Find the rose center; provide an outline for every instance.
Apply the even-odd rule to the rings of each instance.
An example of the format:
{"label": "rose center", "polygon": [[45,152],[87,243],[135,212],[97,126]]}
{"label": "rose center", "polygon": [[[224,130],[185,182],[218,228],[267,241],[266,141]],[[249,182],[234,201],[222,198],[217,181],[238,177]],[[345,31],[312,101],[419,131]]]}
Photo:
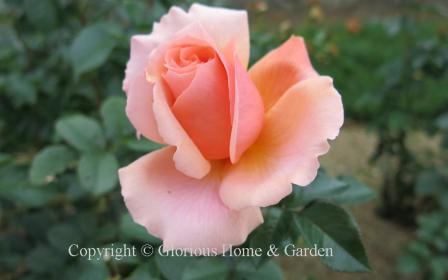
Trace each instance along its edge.
{"label": "rose center", "polygon": [[167,70],[171,70],[180,73],[184,73],[189,72],[195,69],[198,64],[205,63],[216,57],[216,53],[212,48],[208,46],[188,45],[174,46],[165,53],[164,61],[164,65]]}
{"label": "rose center", "polygon": [[185,131],[206,159],[223,159],[229,156],[230,131],[231,130],[227,74],[219,56],[215,49],[203,41],[187,38],[167,48],[163,58],[164,72],[162,76],[170,92],[169,97],[172,112]]}

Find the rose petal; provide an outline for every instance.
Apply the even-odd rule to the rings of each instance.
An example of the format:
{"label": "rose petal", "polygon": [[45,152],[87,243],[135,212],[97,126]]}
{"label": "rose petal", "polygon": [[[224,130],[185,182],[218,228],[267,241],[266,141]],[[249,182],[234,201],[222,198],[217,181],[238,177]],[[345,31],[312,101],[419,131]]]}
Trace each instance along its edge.
{"label": "rose petal", "polygon": [[129,89],[130,85],[133,80],[144,72],[149,54],[156,47],[158,43],[151,35],[136,35],[131,37],[130,58],[126,67],[125,74],[125,78],[123,82],[123,89],[126,93]]}
{"label": "rose petal", "polygon": [[233,209],[240,209],[250,206],[268,206],[277,203],[292,191],[291,182],[301,185],[308,185],[315,177],[319,166],[317,158],[328,151],[329,147],[327,139],[334,139],[338,134],[343,122],[343,109],[340,95],[333,87],[331,78],[319,76],[301,81],[289,89],[267,113],[262,131],[256,142],[244,155],[237,164],[231,166],[229,172],[224,178],[220,193],[221,197],[226,205]]}
{"label": "rose petal", "polygon": [[185,248],[208,248],[214,250],[218,253],[222,253],[224,244],[239,245],[245,241],[249,233],[263,221],[260,208],[252,207],[239,211],[231,210],[222,203],[218,193],[220,181],[219,167],[201,180],[196,180],[186,176],[176,170],[171,159],[175,148],[167,147],[144,156],[126,167],[119,170],[119,176],[122,188],[122,192],[126,205],[135,221],[145,227],[152,234],[162,239],[165,250]]}
{"label": "rose petal", "polygon": [[293,36],[278,48],[270,52],[252,66],[249,72],[252,80],[255,84],[263,100],[265,109],[267,112],[289,88],[298,82],[304,79],[317,76],[317,74],[314,70],[309,59],[305,44],[303,38]]}
{"label": "rose petal", "polygon": [[176,168],[183,173],[188,176],[199,179],[207,175],[210,170],[210,163],[206,160],[179,123],[175,117],[169,106],[169,102],[166,95],[167,90],[162,81],[156,83],[154,89],[154,101],[153,108],[160,134],[165,142],[165,143],[178,147],[173,157]]}
{"label": "rose petal", "polygon": [[143,135],[147,138],[160,143],[164,143],[159,133],[152,108],[153,104],[153,86],[146,81],[144,72],[141,73],[135,76],[133,80],[129,85],[127,92],[126,115],[127,113],[128,118],[138,133]]}
{"label": "rose petal", "polygon": [[172,6],[167,14],[163,15],[159,23],[154,23],[153,28],[152,34],[159,43],[171,39],[173,35],[177,32],[190,24],[196,20],[193,17],[180,8],[175,6]]}
{"label": "rose petal", "polygon": [[127,103],[126,110],[128,117],[138,133],[156,142],[163,142],[158,132],[152,108],[152,87],[146,79],[145,70],[148,60],[149,54],[162,42],[170,37],[177,31],[194,20],[179,8],[173,6],[166,15],[161,18],[160,24],[154,24],[153,32],[149,35],[137,35],[132,37],[131,42],[131,47],[130,58],[127,64],[123,85],[123,89],[127,94]]}
{"label": "rose petal", "polygon": [[230,159],[232,163],[237,162],[241,156],[256,140],[262,128],[264,110],[262,100],[255,86],[250,79],[248,74],[241,64],[239,63],[238,59],[234,60],[235,65],[234,72],[235,90],[230,93],[235,93],[232,99],[233,105],[232,131],[230,145]]}
{"label": "rose petal", "polygon": [[164,75],[163,73],[163,77],[169,87],[175,98],[179,97],[190,84],[193,79],[195,75],[195,71],[192,71],[183,73],[179,73],[175,71],[171,70],[168,70]]}
{"label": "rose petal", "polygon": [[145,69],[148,63],[148,59],[151,52],[157,48],[161,44],[173,37],[178,32],[190,24],[195,23],[194,19],[178,7],[172,7],[167,14],[162,17],[160,23],[155,23],[153,27],[153,33],[146,35],[134,35],[131,39],[131,47],[130,58],[127,64],[125,78],[123,82],[123,90],[127,91],[134,77],[139,76]]}
{"label": "rose petal", "polygon": [[[209,46],[214,49],[216,49],[213,41],[200,24],[196,21],[184,27],[173,34],[170,38],[170,40],[160,44],[149,56],[146,68],[147,75],[150,79],[155,81],[160,78],[166,67],[165,62],[165,57],[168,51],[174,47],[185,45],[190,45]],[[188,67],[187,67],[189,71],[192,70]]]}
{"label": "rose petal", "polygon": [[200,4],[193,4],[187,13],[200,22],[203,27],[214,40],[217,46],[221,51],[228,47],[229,43],[234,41],[237,54],[244,68],[247,67],[249,59],[249,32],[247,12],[243,10],[234,10],[223,8],[208,7]]}
{"label": "rose petal", "polygon": [[189,87],[176,100],[172,110],[177,119],[207,160],[208,159],[220,159],[228,157],[229,153],[230,131],[231,130],[227,78],[226,73],[219,59],[215,58],[198,66],[196,74]]}

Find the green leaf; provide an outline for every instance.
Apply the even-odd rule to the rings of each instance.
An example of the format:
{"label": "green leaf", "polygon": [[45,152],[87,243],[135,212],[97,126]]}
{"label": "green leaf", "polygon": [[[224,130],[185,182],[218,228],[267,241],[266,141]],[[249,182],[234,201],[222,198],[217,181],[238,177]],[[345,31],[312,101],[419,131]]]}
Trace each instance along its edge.
{"label": "green leaf", "polygon": [[344,191],[335,195],[328,200],[338,204],[348,204],[361,203],[366,202],[374,198],[375,198],[376,194],[371,188],[359,181],[355,178],[350,176],[342,176],[338,178],[345,183]]}
{"label": "green leaf", "polygon": [[443,179],[440,175],[436,170],[431,169],[429,170],[425,170],[420,173],[417,178],[417,181],[415,186],[415,190],[418,195],[435,195],[440,193],[444,190],[445,186],[445,183]]}
{"label": "green leaf", "polygon": [[18,53],[22,51],[23,50],[23,46],[17,36],[16,31],[12,28],[6,25],[1,25],[0,28],[0,44],[2,47],[0,50],[0,60],[6,59],[16,53]]}
{"label": "green leaf", "polygon": [[431,279],[438,280],[438,279],[442,280],[447,278],[448,274],[448,257],[444,256],[439,256],[431,259],[429,265],[431,269]]}
{"label": "green leaf", "polygon": [[182,279],[182,276],[186,268],[194,262],[197,258],[186,256],[179,257],[173,256],[161,256],[158,252],[155,256],[156,262],[161,272],[166,279],[171,280],[175,280]]}
{"label": "green leaf", "polygon": [[339,194],[343,192],[346,185],[345,183],[330,176],[326,174],[323,170],[319,170],[317,175],[314,181],[309,185],[305,187],[294,186],[294,190],[295,194],[298,198],[301,205],[304,205],[316,199],[323,199],[331,197]]}
{"label": "green leaf", "polygon": [[[275,245],[278,248],[287,243],[294,242],[298,237],[297,229],[291,221],[292,217],[292,213],[286,210],[273,207],[265,209],[264,218],[265,221],[261,227],[256,230],[250,240],[250,247],[255,248],[261,248],[263,252],[267,252],[271,244]],[[256,258],[258,266],[270,258],[264,253],[261,257]]]}
{"label": "green leaf", "polygon": [[269,261],[262,266],[258,268],[247,262],[240,262],[237,266],[235,276],[231,279],[240,280],[279,280],[284,279],[281,270],[277,264],[272,261]]}
{"label": "green leaf", "polygon": [[193,262],[184,269],[182,280],[225,280],[227,276],[228,272],[228,268],[224,260],[225,259],[213,257],[204,258],[198,259]]}
{"label": "green leaf", "polygon": [[41,28],[46,30],[56,25],[57,19],[57,11],[53,1],[49,0],[41,0],[37,1],[31,0],[25,0],[23,7],[27,19],[33,27]]}
{"label": "green leaf", "polygon": [[62,252],[66,253],[70,245],[79,243],[81,240],[81,238],[77,228],[67,223],[58,224],[50,228],[47,233],[47,238],[50,244],[55,248]]}
{"label": "green leaf", "polygon": [[26,263],[28,268],[32,271],[36,273],[49,272],[62,268],[64,262],[64,258],[56,251],[50,247],[42,245],[38,245],[38,246],[32,249],[28,255],[26,259]]}
{"label": "green leaf", "polygon": [[448,113],[445,113],[443,114],[437,118],[436,123],[437,127],[440,129],[444,130],[448,130]]}
{"label": "green leaf", "polygon": [[76,77],[84,73],[99,67],[106,61],[116,44],[117,43],[111,31],[111,27],[106,22],[100,22],[83,29],[74,40],[70,49],[70,58]]}
{"label": "green leaf", "polygon": [[145,241],[154,244],[161,244],[161,240],[149,234],[143,226],[141,226],[133,221],[131,216],[127,213],[125,213],[121,216],[120,223],[120,231],[123,237],[127,240]]}
{"label": "green leaf", "polygon": [[54,146],[49,146],[40,151],[33,159],[30,170],[30,180],[33,184],[40,185],[52,180],[49,178],[59,174],[65,170],[71,162],[75,159],[75,155],[71,150],[66,147],[62,145],[52,145]]}
{"label": "green leaf", "polygon": [[4,198],[18,204],[28,207],[38,207],[43,206],[56,199],[59,195],[57,191],[50,187],[44,188],[36,188],[30,185],[27,179],[27,173],[23,169],[11,166],[0,168],[0,197]]}
{"label": "green leaf", "polygon": [[333,252],[333,256],[325,256],[321,257],[321,261],[336,271],[355,272],[365,272],[371,270],[360,235],[358,228],[351,215],[342,208],[330,203],[317,201],[313,203],[304,209],[293,219],[300,229],[305,241],[309,247],[327,248],[331,248]]}
{"label": "green leaf", "polygon": [[398,258],[397,267],[397,271],[401,274],[406,274],[411,275],[417,273],[421,270],[421,265],[418,258],[414,256],[411,254],[404,254]]}
{"label": "green leaf", "polygon": [[162,144],[157,143],[142,137],[143,138],[137,139],[133,138],[133,139],[127,141],[126,144],[128,148],[134,151],[141,152],[148,152],[156,150],[161,148],[165,146]]}
{"label": "green leaf", "polygon": [[59,194],[55,191],[51,189],[40,189],[25,185],[21,185],[17,186],[1,187],[0,190],[0,197],[3,197],[9,200],[27,207],[39,207],[43,206],[56,199]]}
{"label": "green leaf", "polygon": [[74,115],[72,116],[64,118],[56,122],[56,129],[59,134],[71,145],[80,151],[87,152],[91,152],[103,149],[105,145],[105,141],[104,139],[102,130],[100,126],[94,119],[81,115]]}
{"label": "green leaf", "polygon": [[100,110],[103,121],[106,129],[107,135],[113,139],[116,137],[122,137],[128,134],[133,130],[125,114],[125,110],[126,102],[124,98],[120,97],[110,97],[103,103]]}
{"label": "green leaf", "polygon": [[13,160],[13,156],[9,154],[4,153],[0,153],[0,165],[1,165],[11,162]]}
{"label": "green leaf", "polygon": [[78,175],[82,186],[91,193],[95,195],[103,194],[111,190],[116,186],[117,182],[117,177],[118,163],[114,155],[109,153],[94,153],[92,154],[84,154],[81,159],[79,163],[78,170]]}
{"label": "green leaf", "polygon": [[105,279],[109,279],[109,272],[107,267],[105,263],[101,260],[98,261],[94,260],[80,259],[77,263],[71,266],[66,270],[62,279],[73,280],[90,280]]}
{"label": "green leaf", "polygon": [[295,200],[301,205],[305,205],[310,202],[317,199],[324,199],[335,203],[342,204],[346,203],[349,204],[364,202],[374,198],[375,192],[371,189],[354,178],[349,176],[341,177],[338,179],[331,177],[322,170],[319,170],[317,177],[309,186],[305,187],[294,186],[294,190],[296,198]]}
{"label": "green leaf", "polygon": [[16,73],[14,73],[6,77],[6,93],[11,99],[13,103],[16,108],[20,107],[24,105],[32,105],[36,103],[37,99],[37,93],[34,85],[30,80],[28,76],[24,76]]}
{"label": "green leaf", "polygon": [[126,278],[126,280],[153,280],[160,279],[155,277],[154,278],[152,271],[153,271],[158,268],[152,266],[151,263],[145,262],[136,269],[134,270],[130,276],[131,277]]}

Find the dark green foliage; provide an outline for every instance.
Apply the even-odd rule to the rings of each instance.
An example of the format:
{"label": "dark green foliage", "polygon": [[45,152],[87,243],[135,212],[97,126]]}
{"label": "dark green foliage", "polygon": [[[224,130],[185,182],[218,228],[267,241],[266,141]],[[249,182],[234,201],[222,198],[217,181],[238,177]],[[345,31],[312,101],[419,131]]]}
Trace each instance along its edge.
{"label": "dark green foliage", "polygon": [[[448,275],[448,169],[448,150],[442,141],[441,150],[442,162],[436,165],[427,167],[419,172],[417,181],[415,187],[415,191],[422,213],[418,214],[417,221],[418,228],[416,234],[416,240],[411,241],[406,247],[398,261],[397,270],[403,274],[411,274],[418,273],[426,279],[445,279]],[[444,138],[448,136],[448,128],[445,122],[446,114],[442,114],[436,121],[436,125]]]}
{"label": "dark green foliage", "polygon": [[363,247],[359,231],[357,226],[352,217],[342,209],[332,204],[324,202],[316,202],[311,204],[307,207],[295,218],[295,222],[302,233],[307,245],[311,247],[316,243],[318,248],[333,248],[333,256],[321,257],[322,261],[327,265],[335,270],[355,272],[366,271],[370,271],[370,267],[367,258],[366,253]]}

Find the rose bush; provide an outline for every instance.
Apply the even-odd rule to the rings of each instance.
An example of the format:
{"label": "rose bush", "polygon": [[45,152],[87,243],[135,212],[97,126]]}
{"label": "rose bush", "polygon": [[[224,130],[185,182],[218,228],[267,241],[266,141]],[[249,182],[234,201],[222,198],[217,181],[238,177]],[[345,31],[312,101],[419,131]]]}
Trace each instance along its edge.
{"label": "rose bush", "polygon": [[154,27],[151,34],[132,36],[130,60],[127,65],[123,88],[127,96],[126,113],[138,134],[167,146],[144,156],[118,171],[125,202],[134,220],[163,241],[165,250],[181,248],[212,248],[221,253],[223,244],[242,244],[251,231],[264,221],[259,208],[275,204],[292,192],[292,183],[305,187],[315,178],[319,167],[318,156],[325,154],[329,149],[328,139],[335,139],[343,122],[343,108],[340,96],[333,86],[331,78],[318,75],[311,65],[303,38],[293,36],[277,49],[273,50],[247,70],[249,55],[249,33],[246,11],[213,8],[195,4],[186,12],[174,6]]}

